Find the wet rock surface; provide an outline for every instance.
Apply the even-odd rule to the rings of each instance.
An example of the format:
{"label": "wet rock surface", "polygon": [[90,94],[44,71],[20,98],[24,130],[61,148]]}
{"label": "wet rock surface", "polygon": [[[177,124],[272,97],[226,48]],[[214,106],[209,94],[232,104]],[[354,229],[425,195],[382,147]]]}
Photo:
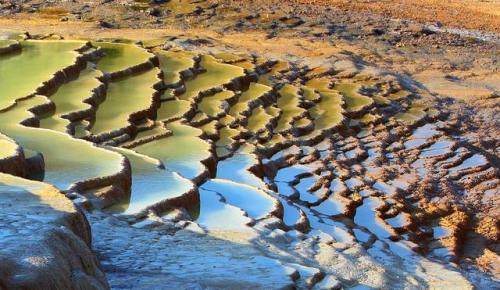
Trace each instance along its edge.
{"label": "wet rock surface", "polygon": [[76,289],[110,289],[107,280],[99,265],[98,261],[91,250],[91,232],[85,215],[69,200],[60,192],[50,185],[24,179],[1,173],[0,178],[0,190],[2,197],[0,204],[0,215],[2,222],[0,229],[0,255],[2,262],[0,266],[0,285],[6,289],[49,289],[53,288]]}

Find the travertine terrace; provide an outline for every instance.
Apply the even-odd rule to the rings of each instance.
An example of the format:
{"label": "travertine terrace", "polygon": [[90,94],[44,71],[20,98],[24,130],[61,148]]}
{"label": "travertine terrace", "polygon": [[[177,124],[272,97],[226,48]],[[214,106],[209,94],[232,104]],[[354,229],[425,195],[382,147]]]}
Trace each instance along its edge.
{"label": "travertine terrace", "polygon": [[[364,60],[364,54],[339,49],[324,56],[275,55],[226,46],[212,38],[179,35],[141,38],[63,36],[21,32],[0,29],[0,289],[497,289],[500,285],[498,234],[499,196],[498,138],[492,131],[482,143],[473,132],[464,131],[461,116],[468,109],[424,86],[412,77]],[[163,6],[179,14],[202,16],[209,2],[171,1]],[[488,124],[498,124],[498,91],[484,98]],[[299,19],[278,17],[272,21],[291,28],[300,27]],[[150,7],[147,1],[136,1],[134,11]]]}

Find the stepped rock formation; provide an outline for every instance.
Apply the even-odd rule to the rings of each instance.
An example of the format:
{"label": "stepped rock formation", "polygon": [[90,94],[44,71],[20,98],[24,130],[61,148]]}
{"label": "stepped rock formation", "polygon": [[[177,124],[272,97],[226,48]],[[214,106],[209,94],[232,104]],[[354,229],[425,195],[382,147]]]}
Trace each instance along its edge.
{"label": "stepped rock formation", "polygon": [[[53,35],[29,35],[22,38],[0,40],[0,289],[419,289],[491,289],[499,287],[498,254],[499,178],[498,155],[493,131],[485,143],[465,130],[453,102],[430,93],[414,80],[363,61],[363,56],[337,49],[326,57],[277,59],[255,53],[232,50],[213,39],[180,35],[136,42],[124,39],[62,40]],[[179,13],[203,15],[210,9],[203,0],[186,13],[171,1],[166,5]],[[269,16],[276,26],[301,27],[300,19]],[[492,96],[483,114],[470,119],[498,115],[498,96]],[[498,119],[484,123],[497,133]]]}

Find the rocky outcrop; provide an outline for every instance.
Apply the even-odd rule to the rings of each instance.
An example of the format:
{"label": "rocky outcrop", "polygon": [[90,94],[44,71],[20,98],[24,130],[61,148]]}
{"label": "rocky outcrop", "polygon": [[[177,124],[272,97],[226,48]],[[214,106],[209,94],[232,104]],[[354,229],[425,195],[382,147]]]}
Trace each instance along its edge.
{"label": "rocky outcrop", "polygon": [[0,200],[0,219],[3,225],[0,237],[0,288],[5,289],[109,289],[105,276],[99,267],[99,263],[90,248],[91,242],[90,228],[84,214],[69,200],[60,192],[50,185],[38,182],[30,181],[5,174],[0,174],[0,192],[2,196]]}
{"label": "rocky outcrop", "polygon": [[23,149],[15,141],[4,135],[0,133],[0,147],[2,151],[0,154],[0,172],[22,177],[26,176],[27,172],[27,166]]}

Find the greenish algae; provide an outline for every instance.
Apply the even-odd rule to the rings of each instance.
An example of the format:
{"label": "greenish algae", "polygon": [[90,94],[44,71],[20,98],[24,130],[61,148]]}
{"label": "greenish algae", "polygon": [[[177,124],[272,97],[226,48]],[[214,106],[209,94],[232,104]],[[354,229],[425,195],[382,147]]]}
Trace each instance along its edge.
{"label": "greenish algae", "polygon": [[191,109],[189,101],[181,100],[171,100],[169,101],[162,102],[160,107],[157,111],[157,120],[162,121],[169,121],[179,119]]}
{"label": "greenish algae", "polygon": [[334,89],[339,91],[344,97],[347,112],[357,112],[362,110],[373,103],[373,99],[369,97],[360,94],[359,91],[361,85],[354,83],[339,83],[334,86]]}
{"label": "greenish algae", "polygon": [[248,109],[248,104],[244,102],[238,102],[232,106],[231,107],[228,113],[230,115],[234,117],[235,118],[242,118],[242,117],[241,113]]}
{"label": "greenish algae", "polygon": [[326,78],[316,78],[308,81],[305,85],[310,88],[320,91],[330,90],[330,88],[331,80],[330,80]]}
{"label": "greenish algae", "polygon": [[218,121],[216,120],[212,120],[212,121],[199,127],[205,134],[209,136],[213,136],[217,135],[218,129]]}
{"label": "greenish algae", "polygon": [[40,120],[40,127],[54,130],[66,133],[70,122],[69,120],[63,117],[69,113],[86,110],[91,108],[91,105],[84,102],[84,101],[92,96],[94,90],[103,84],[97,79],[103,74],[100,72],[90,68],[87,68],[81,72],[78,78],[62,85],[50,98],[56,107],[53,115]]}
{"label": "greenish algae", "polygon": [[163,72],[164,76],[163,75],[164,82],[167,86],[175,84],[181,81],[181,77],[180,72],[184,71],[194,67],[195,63],[194,59],[196,55],[192,53],[184,51],[172,51],[157,50],[155,53],[159,59],[160,67]]}
{"label": "greenish algae", "polygon": [[266,112],[270,115],[274,117],[278,117],[280,114],[281,110],[278,108],[274,106],[268,106],[270,107],[266,107]]}
{"label": "greenish algae", "polygon": [[161,101],[167,101],[176,99],[175,95],[175,91],[172,89],[166,89],[162,94],[160,98]]}
{"label": "greenish algae", "polygon": [[224,113],[223,102],[235,96],[232,91],[225,90],[210,96],[204,97],[198,105],[198,109],[205,114],[210,117],[215,117],[223,113]]}
{"label": "greenish algae", "polygon": [[9,39],[0,39],[0,49],[3,48],[8,47],[14,44],[19,43],[15,40]]}
{"label": "greenish algae", "polygon": [[267,74],[263,74],[258,77],[258,83],[269,87],[273,87],[275,83],[274,79],[273,81],[273,76],[269,73],[265,73]]}
{"label": "greenish algae", "polygon": [[4,55],[0,55],[0,110],[4,109],[14,104],[15,101],[21,98],[33,95],[40,86],[45,82],[51,79],[55,73],[75,63],[79,54],[76,50],[82,48],[86,42],[78,41],[53,41],[29,40],[20,42],[22,46],[22,53]]}
{"label": "greenish algae", "polygon": [[271,75],[275,75],[279,73],[283,73],[289,70],[290,68],[290,66],[288,62],[279,60],[272,67],[270,71]]}
{"label": "greenish algae", "polygon": [[103,58],[101,58],[97,65],[97,69],[105,73],[114,73],[128,69],[128,68],[136,66],[146,62],[154,56],[146,50],[136,45],[120,43],[102,42],[93,42],[93,45],[99,47],[104,51],[105,55]]}
{"label": "greenish algae", "polygon": [[219,53],[214,53],[213,56],[218,59],[224,62],[228,63],[232,63],[245,60],[246,59],[245,56],[239,55],[233,53],[225,52],[221,52]]}
{"label": "greenish algae", "polygon": [[412,125],[416,123],[426,117],[426,115],[427,115],[425,111],[426,107],[422,105],[416,104],[415,104],[410,107],[410,109],[403,113],[399,113],[394,116],[395,119],[401,122],[406,125]]}
{"label": "greenish algae", "polygon": [[300,128],[305,128],[312,124],[311,120],[310,120],[307,118],[302,118],[297,120],[293,123],[293,127]]}
{"label": "greenish algae", "polygon": [[136,147],[133,149],[139,153],[147,155],[162,161],[168,170],[176,171],[185,178],[192,179],[200,175],[205,169],[204,165],[200,162],[207,159],[211,156],[210,149],[210,144],[198,137],[202,134],[201,130],[181,123],[180,121],[166,124],[166,129],[172,131],[172,136],[151,142]]}
{"label": "greenish algae", "polygon": [[247,90],[241,94],[239,98],[237,103],[231,107],[228,114],[236,118],[240,117],[243,112],[249,109],[249,103],[256,100],[269,92],[273,89],[271,87],[257,83],[252,82]]}
{"label": "greenish algae", "polygon": [[258,108],[253,109],[251,114],[249,118],[248,119],[248,123],[246,127],[248,131],[254,134],[263,129],[267,127],[266,126],[273,118],[274,120],[274,116],[270,115],[265,109],[261,107],[256,107]]}
{"label": "greenish algae", "polygon": [[125,214],[136,214],[145,211],[149,207],[158,203],[169,199],[178,198],[193,189],[193,185],[191,181],[174,172],[160,168],[160,163],[159,161],[137,153],[131,150],[120,148],[112,148],[116,151],[127,157],[130,162],[132,170],[132,182],[131,193],[128,199],[124,199],[119,203],[110,208],[110,211],[119,212]]}
{"label": "greenish algae", "polygon": [[223,146],[228,146],[234,143],[235,139],[234,138],[238,136],[240,133],[240,131],[232,128],[226,127],[224,127],[219,130],[219,140],[216,142],[216,146],[220,147]]}
{"label": "greenish algae", "polygon": [[408,97],[411,93],[405,90],[400,90],[387,96],[387,99],[395,101]]}
{"label": "greenish algae", "polygon": [[187,14],[192,13],[195,11],[199,4],[194,1],[190,0],[177,0],[175,1],[169,1],[169,2],[165,4],[165,7],[172,11],[176,14]]}
{"label": "greenish algae", "polygon": [[236,119],[230,115],[225,115],[225,116],[219,119],[219,123],[223,126],[229,126],[237,121],[236,120]]}
{"label": "greenish algae", "polygon": [[194,117],[189,120],[193,123],[201,123],[205,121],[209,118],[204,112],[197,112]]}
{"label": "greenish algae", "polygon": [[287,139],[288,141],[290,140],[288,136],[286,137],[282,136],[286,134],[273,134],[270,140],[269,140],[262,145],[262,147],[267,148],[275,148],[280,144],[286,143]]}
{"label": "greenish algae", "polygon": [[389,105],[391,101],[387,98],[383,96],[379,95],[377,95],[372,97],[376,104],[381,105]]}
{"label": "greenish algae", "polygon": [[315,78],[322,75],[326,74],[332,71],[332,68],[330,67],[323,66],[320,66],[316,67],[307,72],[306,77],[309,78]]}
{"label": "greenish algae", "polygon": [[315,89],[307,86],[303,86],[302,89],[302,94],[305,100],[316,102],[317,101],[320,99],[320,95],[317,93],[316,93]]}
{"label": "greenish algae", "polygon": [[244,61],[237,62],[235,63],[231,63],[235,66],[238,66],[250,72],[255,70],[255,65],[251,62],[253,61],[248,60],[244,60]]}
{"label": "greenish algae", "polygon": [[158,123],[152,128],[151,129],[138,132],[136,136],[135,135],[135,139],[141,139],[159,135],[166,134],[169,132],[165,127],[163,123]]}
{"label": "greenish algae", "polygon": [[185,82],[186,91],[178,97],[181,99],[186,100],[190,100],[197,96],[200,93],[215,87],[230,83],[234,79],[245,75],[244,71],[241,67],[217,62],[217,61],[213,56],[207,55],[203,55],[200,62],[200,66],[206,70],[205,72],[198,75],[193,79]]}
{"label": "greenish algae", "polygon": [[4,135],[3,136],[0,132],[0,149],[1,147],[0,154],[0,160],[14,156],[17,154],[19,147],[13,140]]}
{"label": "greenish algae", "polygon": [[153,87],[159,80],[157,76],[160,71],[156,68],[143,73],[134,75],[111,82],[108,85],[107,93],[105,101],[99,107],[96,113],[96,117],[95,122],[90,131],[95,135],[123,128],[130,126],[129,119],[132,114],[148,109],[153,105],[153,96],[156,91]]}
{"label": "greenish algae", "polygon": [[91,143],[83,140],[73,138],[66,134],[46,129],[29,127],[24,126],[19,123],[34,116],[28,110],[34,107],[47,104],[49,101],[46,97],[40,96],[36,96],[22,101],[7,111],[0,113],[0,130],[14,139],[24,148],[39,152],[44,155],[45,167],[45,181],[50,183],[61,189],[68,189],[73,183],[84,180],[98,178],[115,175],[123,169],[123,158],[118,154],[95,146]]}
{"label": "greenish algae", "polygon": [[321,101],[315,106],[308,110],[314,121],[315,130],[321,130],[325,129],[332,128],[338,125],[342,122],[343,118],[342,112],[343,112],[342,106],[343,102],[341,95],[334,91],[325,91],[320,93],[321,97]]}
{"label": "greenish algae", "polygon": [[88,128],[90,125],[91,124],[87,121],[85,120],[81,120],[73,123],[74,129],[74,137],[78,138],[82,138],[86,137],[90,135],[90,131],[89,133]]}
{"label": "greenish algae", "polygon": [[165,34],[165,36],[157,38],[141,40],[140,43],[143,47],[147,48],[151,48],[160,46],[164,44],[167,40],[168,35],[167,37]]}
{"label": "greenish algae", "polygon": [[305,110],[299,106],[300,102],[299,89],[292,85],[287,84],[280,89],[279,94],[280,96],[277,101],[277,107],[282,110],[276,127],[274,132],[282,132],[290,129],[293,120],[301,115]]}
{"label": "greenish algae", "polygon": [[371,113],[366,113],[368,114],[364,114],[361,118],[357,119],[356,120],[365,125],[368,124],[376,122],[380,117],[379,115]]}
{"label": "greenish algae", "polygon": [[134,138],[135,139],[133,139],[121,144],[120,146],[126,148],[132,148],[145,141],[150,141],[154,139],[159,139],[168,137],[171,133],[170,131],[166,129],[164,123],[160,122],[155,122],[155,125],[151,128],[138,132]]}

